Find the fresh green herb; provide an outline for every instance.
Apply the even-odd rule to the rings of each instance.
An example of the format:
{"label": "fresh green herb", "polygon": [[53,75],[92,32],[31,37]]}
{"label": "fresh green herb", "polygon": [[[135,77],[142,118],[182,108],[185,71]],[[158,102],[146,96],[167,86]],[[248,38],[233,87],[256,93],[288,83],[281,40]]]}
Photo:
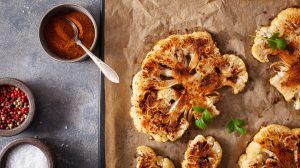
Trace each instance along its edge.
{"label": "fresh green herb", "polygon": [[194,109],[192,110],[195,110],[197,112],[201,112],[201,113],[205,111],[207,109],[202,107],[196,106],[191,107]]}
{"label": "fresh green herb", "polygon": [[270,38],[255,36],[253,37],[257,37],[267,40],[269,47],[274,50],[279,49],[277,50],[282,50],[286,49],[287,43],[285,39],[284,38],[280,38],[279,35],[281,33],[276,32],[278,33],[274,33]]}
{"label": "fresh green herb", "polygon": [[207,127],[207,125],[202,118],[198,120],[195,120],[195,122],[196,126],[200,128],[201,129],[206,129]]}
{"label": "fresh green herb", "polygon": [[245,122],[243,120],[237,119],[233,119],[227,124],[226,128],[228,133],[231,133],[236,130],[239,134],[243,135],[247,133],[247,130],[244,128],[242,127],[245,126]]}
{"label": "fresh green herb", "polygon": [[286,48],[287,44],[286,40],[277,36],[279,36],[279,33],[275,33],[269,38],[267,38],[268,43],[269,47],[275,50],[275,49],[284,50]]}
{"label": "fresh green herb", "polygon": [[197,106],[193,106],[193,110],[199,113],[202,113],[201,118],[196,120],[195,121],[196,126],[200,128],[201,129],[205,129],[207,128],[207,124],[205,123],[213,121],[212,120],[212,116],[209,111],[205,108]]}

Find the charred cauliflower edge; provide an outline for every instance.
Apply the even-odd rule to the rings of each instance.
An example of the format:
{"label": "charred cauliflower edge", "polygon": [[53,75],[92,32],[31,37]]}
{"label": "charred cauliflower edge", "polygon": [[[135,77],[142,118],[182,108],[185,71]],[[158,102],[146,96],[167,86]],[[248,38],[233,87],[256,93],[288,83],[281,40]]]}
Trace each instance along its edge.
{"label": "charred cauliflower edge", "polygon": [[157,156],[153,150],[152,148],[145,146],[139,146],[137,149],[137,164],[136,168],[175,168],[175,167],[172,161],[167,158],[165,158],[161,156]]}
{"label": "charred cauliflower edge", "polygon": [[132,106],[130,112],[132,118],[135,126],[138,131],[151,135],[157,141],[164,142],[169,140],[174,141],[182,136],[189,126],[193,115],[197,119],[200,115],[193,111],[192,106],[201,106],[208,109],[212,116],[216,116],[220,113],[213,104],[220,100],[220,95],[216,90],[224,86],[229,86],[233,88],[233,93],[236,94],[243,90],[248,79],[248,75],[244,62],[238,57],[234,55],[221,55],[217,47],[210,34],[206,32],[195,32],[191,34],[179,35],[172,35],[165,39],[159,41],[147,55],[142,64],[141,70],[134,76],[132,84],[132,92],[131,102]]}
{"label": "charred cauliflower edge", "polygon": [[287,127],[281,125],[271,124],[271,125],[261,128],[259,132],[255,135],[252,142],[247,146],[245,154],[241,155],[239,159],[238,164],[240,168],[259,168],[268,167],[289,168],[293,168],[300,167],[299,158],[300,160],[300,129],[298,128],[294,129],[290,129]]}
{"label": "charred cauliflower edge", "polygon": [[182,163],[182,168],[216,168],[220,164],[222,156],[222,149],[220,145],[213,137],[209,136],[205,137],[201,135],[199,135],[195,137],[195,139],[190,142],[185,153],[184,160]]}
{"label": "charred cauliflower edge", "polygon": [[[259,61],[263,63],[269,62],[268,56],[273,56],[278,55],[281,60],[277,62],[272,64],[274,68],[277,72],[275,76],[270,79],[270,84],[274,86],[284,97],[287,102],[293,102],[296,110],[300,110],[300,80],[299,76],[300,72],[300,8],[289,8],[280,12],[276,18],[272,21],[270,27],[262,27],[257,31],[256,36],[254,40],[254,44],[252,48],[252,55]],[[265,37],[270,38],[274,33],[279,33],[279,37],[286,39],[288,45],[286,50],[274,50],[269,47],[267,41],[260,37]]]}

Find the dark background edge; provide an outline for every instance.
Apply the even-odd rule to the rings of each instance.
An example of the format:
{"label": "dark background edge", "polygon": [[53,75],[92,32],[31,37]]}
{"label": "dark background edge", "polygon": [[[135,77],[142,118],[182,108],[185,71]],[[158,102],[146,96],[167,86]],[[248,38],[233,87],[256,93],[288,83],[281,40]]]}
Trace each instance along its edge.
{"label": "dark background edge", "polygon": [[[99,153],[98,151],[99,161],[99,167],[101,168],[105,168],[105,96],[104,81],[104,77],[102,73],[101,72],[100,79],[100,102],[99,107],[98,126],[99,126],[98,131],[99,135],[98,140],[98,147]],[[100,0],[100,12],[99,39],[99,51],[100,59],[104,60],[104,38],[105,40],[104,34],[105,14],[105,0]]]}

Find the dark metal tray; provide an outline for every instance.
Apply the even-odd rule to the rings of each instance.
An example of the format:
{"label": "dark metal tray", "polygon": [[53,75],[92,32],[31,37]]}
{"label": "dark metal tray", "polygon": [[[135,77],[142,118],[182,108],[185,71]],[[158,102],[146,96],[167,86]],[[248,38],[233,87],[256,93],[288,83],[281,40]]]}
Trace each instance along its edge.
{"label": "dark metal tray", "polygon": [[[99,134],[98,141],[98,145],[99,167],[101,168],[105,168],[105,96],[104,81],[104,77],[102,73],[101,72],[100,81],[100,95],[99,114],[98,124],[99,128],[98,127]],[[99,55],[101,59],[104,59],[104,39],[105,41],[104,34],[105,34],[104,31],[105,25],[104,27],[105,17],[105,0],[100,0],[100,11],[99,38]]]}

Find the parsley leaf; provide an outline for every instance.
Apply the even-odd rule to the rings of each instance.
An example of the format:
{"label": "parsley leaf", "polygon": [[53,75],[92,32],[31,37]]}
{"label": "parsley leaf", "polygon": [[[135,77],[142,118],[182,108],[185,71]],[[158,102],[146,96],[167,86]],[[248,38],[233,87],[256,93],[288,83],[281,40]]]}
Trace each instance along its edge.
{"label": "parsley leaf", "polygon": [[234,127],[234,123],[235,122],[231,121],[227,124],[227,128],[226,126],[227,130],[228,133],[232,133],[233,132],[235,128]]}
{"label": "parsley leaf", "polygon": [[192,110],[195,110],[197,112],[204,112],[206,109],[202,107],[196,106],[191,107],[194,109]]}
{"label": "parsley leaf", "polygon": [[239,131],[239,134],[243,135],[247,133],[247,130],[245,128],[241,128],[236,126],[235,128],[238,133]]}
{"label": "parsley leaf", "polygon": [[256,37],[257,37],[267,40],[268,44],[269,47],[274,50],[285,50],[287,46],[287,41],[283,38],[279,37],[280,33],[276,32],[278,33],[275,33],[270,37],[269,38],[265,37],[253,36]]}
{"label": "parsley leaf", "polygon": [[200,120],[195,120],[195,122],[196,126],[200,128],[201,129],[206,129],[207,128],[207,124],[202,120],[204,119],[198,119]]}
{"label": "parsley leaf", "polygon": [[278,49],[280,50],[284,50],[286,48],[287,44],[287,43],[283,38],[279,38],[275,40],[275,42],[277,46]]}
{"label": "parsley leaf", "polygon": [[245,122],[243,120],[237,119],[233,119],[227,124],[226,128],[228,133],[231,133],[236,130],[240,135],[243,135],[247,133],[247,130],[244,128],[242,127],[245,126]]}
{"label": "parsley leaf", "polygon": [[245,124],[246,123],[242,120],[238,119],[235,119],[231,120],[235,123],[233,124],[239,127],[243,127]]}
{"label": "parsley leaf", "polygon": [[278,49],[280,50],[284,50],[286,48],[287,44],[286,40],[282,38],[279,37],[280,33],[276,32],[278,33],[274,33],[270,38],[264,38],[267,40],[269,47],[273,49],[274,50]]}
{"label": "parsley leaf", "polygon": [[271,49],[276,50],[277,46],[277,45],[274,41],[268,40],[267,39],[268,44]]}
{"label": "parsley leaf", "polygon": [[208,112],[207,108],[203,113],[202,115],[205,121],[210,122],[212,121],[212,115]]}
{"label": "parsley leaf", "polygon": [[196,126],[200,128],[201,129],[205,129],[207,128],[207,124],[205,123],[213,121],[212,120],[212,116],[208,110],[206,108],[197,106],[193,106],[193,108],[192,106],[193,110],[199,113],[202,113],[201,118],[196,120],[195,121]]}
{"label": "parsley leaf", "polygon": [[278,38],[280,33],[277,32],[273,34],[269,39],[274,40]]}

